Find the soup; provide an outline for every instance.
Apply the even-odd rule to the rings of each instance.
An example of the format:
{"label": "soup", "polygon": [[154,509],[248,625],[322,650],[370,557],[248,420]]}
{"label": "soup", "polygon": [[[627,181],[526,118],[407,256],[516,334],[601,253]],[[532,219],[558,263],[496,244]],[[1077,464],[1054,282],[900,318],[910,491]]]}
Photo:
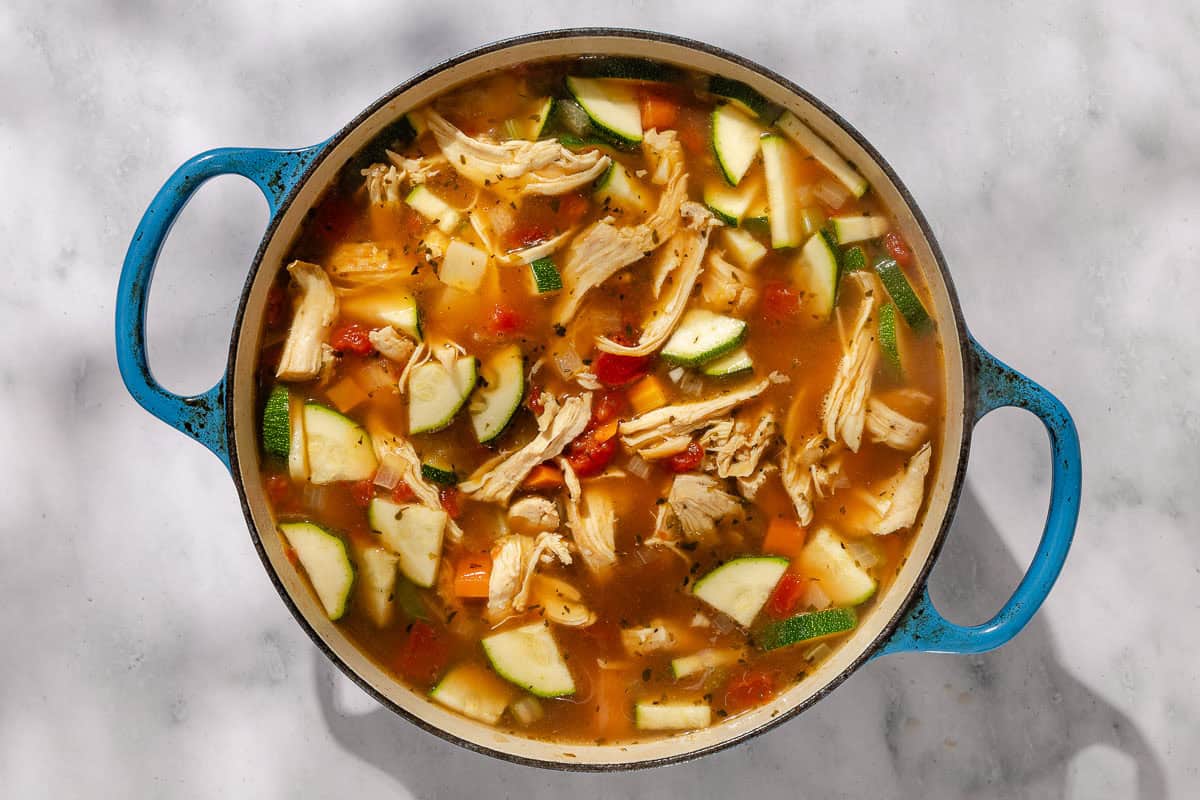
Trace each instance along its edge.
{"label": "soup", "polygon": [[718,724],[801,682],[852,631],[897,574],[921,512],[944,416],[941,347],[920,271],[892,218],[857,171],[799,120],[739,83],[640,60],[584,59],[533,64],[483,77],[408,113],[348,164],[308,217],[269,296],[260,355],[262,478],[286,551],[332,621],[394,678],[471,719],[527,736],[566,742],[625,742]]}

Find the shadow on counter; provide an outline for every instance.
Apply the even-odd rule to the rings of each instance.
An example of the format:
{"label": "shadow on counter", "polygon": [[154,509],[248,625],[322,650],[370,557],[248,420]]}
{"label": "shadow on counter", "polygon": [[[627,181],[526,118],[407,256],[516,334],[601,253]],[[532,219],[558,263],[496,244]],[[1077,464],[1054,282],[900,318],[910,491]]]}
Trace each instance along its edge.
{"label": "shadow on counter", "polygon": [[[858,796],[894,786],[900,795],[995,797],[1065,795],[1071,759],[1094,744],[1118,750],[1136,765],[1137,798],[1151,800],[1167,797],[1162,765],[1132,720],[1072,676],[1062,664],[1047,626],[1039,616],[1009,645],[982,656],[903,654],[869,663],[833,693],[794,720],[741,746],[687,764],[631,773],[569,774],[523,767],[477,755],[434,738],[382,707],[360,715],[339,710],[334,694],[335,667],[317,654],[317,690],[323,715],[333,738],[348,752],[392,776],[417,797],[467,797],[488,785],[489,795],[532,799],[588,796],[619,797],[738,796],[752,786],[757,797],[835,796]],[[934,572],[935,599],[959,621],[983,620],[1004,600],[1023,574],[967,483],[947,545]]]}

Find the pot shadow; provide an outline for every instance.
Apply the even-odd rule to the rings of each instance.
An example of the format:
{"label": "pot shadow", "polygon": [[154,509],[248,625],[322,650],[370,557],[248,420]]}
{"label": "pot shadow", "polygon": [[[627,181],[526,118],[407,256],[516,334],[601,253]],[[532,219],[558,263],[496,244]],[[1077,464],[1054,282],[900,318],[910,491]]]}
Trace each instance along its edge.
{"label": "pot shadow", "polygon": [[[807,796],[850,797],[876,793],[890,786],[898,796],[959,797],[1062,797],[1067,793],[1073,757],[1092,746],[1105,746],[1123,754],[1136,768],[1137,798],[1155,800],[1167,797],[1162,764],[1132,720],[1069,673],[1062,663],[1047,625],[1039,615],[1013,642],[991,653],[968,657],[914,653],[890,656],[865,665],[834,692],[795,719],[744,744],[694,762],[632,773],[572,774],[526,768],[475,754],[429,735],[380,706],[359,714],[339,707],[334,682],[342,679],[330,662],[317,653],[316,687],[324,721],[341,748],[388,774],[417,797],[466,797],[489,785],[492,795],[524,798],[736,796],[752,785],[757,796],[794,798],[802,785]],[[932,581],[935,600],[959,621],[987,618],[1011,592],[1023,574],[968,483]]]}

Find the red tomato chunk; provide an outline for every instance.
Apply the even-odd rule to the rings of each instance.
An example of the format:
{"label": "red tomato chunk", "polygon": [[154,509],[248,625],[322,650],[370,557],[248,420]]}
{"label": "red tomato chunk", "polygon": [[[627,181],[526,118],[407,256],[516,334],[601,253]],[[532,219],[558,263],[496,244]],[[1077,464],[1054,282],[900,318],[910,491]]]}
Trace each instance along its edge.
{"label": "red tomato chunk", "polygon": [[697,442],[693,441],[688,444],[686,449],[669,457],[666,461],[666,465],[672,472],[681,473],[692,471],[698,468],[703,460],[704,450]]}
{"label": "red tomato chunk", "polygon": [[413,622],[406,639],[401,647],[397,661],[397,670],[404,676],[422,685],[430,685],[435,681],[444,667],[449,656],[449,648],[441,635],[426,623],[418,620]]}
{"label": "red tomato chunk", "polygon": [[623,386],[632,382],[647,373],[654,360],[654,355],[641,357],[617,355],[601,351],[595,358],[592,365],[597,378],[602,383],[608,386]]}
{"label": "red tomato chunk", "polygon": [[373,353],[375,349],[369,338],[369,330],[364,326],[357,323],[347,323],[334,330],[331,339],[331,346],[338,352],[363,356],[367,356]]}

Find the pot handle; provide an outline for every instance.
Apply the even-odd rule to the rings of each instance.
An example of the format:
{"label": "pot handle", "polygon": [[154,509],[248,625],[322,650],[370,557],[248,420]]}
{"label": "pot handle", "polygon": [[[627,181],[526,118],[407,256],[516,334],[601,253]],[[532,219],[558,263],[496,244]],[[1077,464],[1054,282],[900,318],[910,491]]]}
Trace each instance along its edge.
{"label": "pot handle", "polygon": [[971,336],[975,376],[975,423],[995,409],[1009,406],[1022,408],[1038,416],[1048,432],[1051,446],[1052,474],[1050,505],[1041,540],[1029,568],[1011,597],[996,615],[982,624],[971,626],[958,625],[944,618],[933,605],[926,586],[888,640],[875,655],[911,651],[964,654],[982,653],[1005,645],[1026,626],[1045,600],[1063,567],[1075,530],[1079,509],[1081,486],[1080,444],[1077,431],[1069,412],[1057,398],[1043,387],[995,358]]}
{"label": "pot handle", "polygon": [[145,324],[148,295],[157,259],[174,222],[195,191],[206,181],[219,175],[234,174],[248,178],[260,188],[266,198],[272,220],[282,202],[322,148],[324,143],[307,148],[292,150],[241,148],[223,148],[207,151],[188,160],[173,173],[156,194],[139,223],[125,257],[118,288],[115,319],[117,360],[123,380],[132,397],[151,414],[205,445],[229,468],[229,454],[225,434],[226,410],[224,377],[206,392],[191,396],[179,396],[165,389],[154,379],[146,355]]}

